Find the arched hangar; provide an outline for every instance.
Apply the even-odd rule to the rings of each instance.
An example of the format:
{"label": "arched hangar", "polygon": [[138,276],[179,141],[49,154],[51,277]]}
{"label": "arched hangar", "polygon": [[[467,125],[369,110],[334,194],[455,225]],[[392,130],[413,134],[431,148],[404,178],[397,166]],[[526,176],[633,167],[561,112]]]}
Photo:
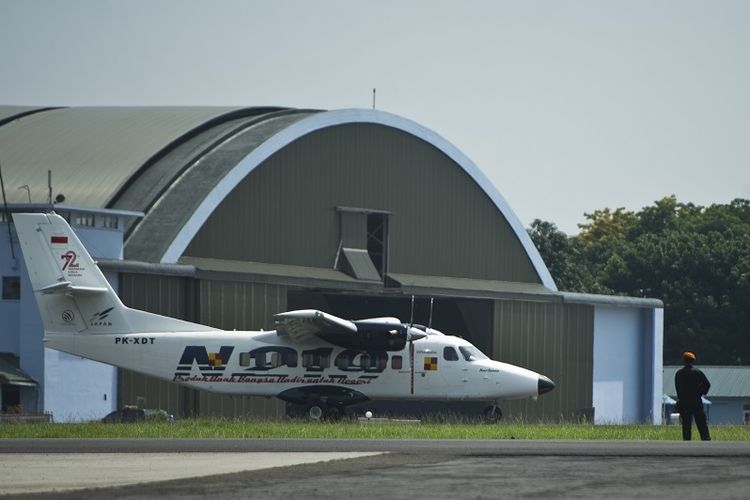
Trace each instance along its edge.
{"label": "arched hangar", "polygon": [[[11,210],[55,208],[102,245],[90,247],[128,305],[227,329],[273,329],[272,315],[285,310],[312,307],[350,318],[395,315],[406,321],[412,316],[411,297],[415,295],[413,321],[466,337],[492,357],[543,373],[556,381],[557,390],[538,400],[506,403],[504,413],[536,419],[591,418],[603,422],[657,421],[661,414],[661,302],[650,300],[560,293],[521,223],[495,187],[474,163],[438,134],[406,118],[379,111],[358,109],[326,111],[278,108],[36,108],[0,107],[0,159]],[[133,403],[166,409],[178,415],[278,415],[285,411],[280,401],[210,395],[121,370],[114,378],[110,406]],[[52,369],[42,354],[32,371],[44,381],[41,394],[59,390],[44,372]],[[6,341],[6,349],[25,343]]]}

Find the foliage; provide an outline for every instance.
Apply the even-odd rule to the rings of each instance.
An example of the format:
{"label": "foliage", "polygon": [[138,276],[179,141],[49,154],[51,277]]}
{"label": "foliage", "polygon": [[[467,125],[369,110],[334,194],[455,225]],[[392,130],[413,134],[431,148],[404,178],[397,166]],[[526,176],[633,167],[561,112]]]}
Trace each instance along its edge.
{"label": "foliage", "polygon": [[561,232],[552,223],[536,220],[529,231],[559,288],[568,291],[650,297],[661,299],[665,306],[665,363],[678,364],[682,350],[693,350],[699,354],[699,361],[704,364],[750,364],[750,200],[736,199],[728,204],[716,204],[708,207],[679,203],[675,196],[668,196],[636,213],[620,208],[613,211],[607,208],[585,214],[588,223],[580,224],[580,235],[570,237]]}

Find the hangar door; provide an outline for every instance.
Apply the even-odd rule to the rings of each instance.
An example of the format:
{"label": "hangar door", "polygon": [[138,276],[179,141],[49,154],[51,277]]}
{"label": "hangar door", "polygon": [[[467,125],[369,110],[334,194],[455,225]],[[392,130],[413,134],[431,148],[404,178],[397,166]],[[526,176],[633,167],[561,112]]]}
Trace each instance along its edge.
{"label": "hangar door", "polygon": [[[346,319],[359,319],[375,317],[396,317],[403,322],[410,322],[412,314],[411,297],[401,295],[389,297],[378,295],[358,295],[330,291],[290,290],[287,297],[289,310],[312,308],[322,310]],[[440,297],[434,299],[432,310],[432,327],[447,334],[463,337],[489,355],[492,353],[492,335],[493,305],[491,300]],[[445,414],[480,415],[487,403],[481,402],[426,402],[379,401],[368,402],[363,406],[379,415],[422,416],[432,414]],[[427,325],[430,321],[430,297],[415,297],[413,319],[415,324]]]}

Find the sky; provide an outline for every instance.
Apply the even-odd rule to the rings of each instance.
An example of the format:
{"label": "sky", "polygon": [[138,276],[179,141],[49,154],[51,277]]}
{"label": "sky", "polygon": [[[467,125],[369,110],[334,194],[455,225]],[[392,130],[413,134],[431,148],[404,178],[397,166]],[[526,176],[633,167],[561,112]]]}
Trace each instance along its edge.
{"label": "sky", "polygon": [[376,87],[376,108],[419,122],[455,145],[485,173],[527,228],[535,218],[553,222],[564,232],[575,235],[586,214],[605,207],[637,210],[673,193],[681,201],[705,206],[750,196],[750,1],[635,0],[625,1],[499,1],[383,0],[378,1],[128,0],[0,0],[0,105],[69,106],[134,105],[212,105],[245,106],[267,105],[323,109],[370,108]]}

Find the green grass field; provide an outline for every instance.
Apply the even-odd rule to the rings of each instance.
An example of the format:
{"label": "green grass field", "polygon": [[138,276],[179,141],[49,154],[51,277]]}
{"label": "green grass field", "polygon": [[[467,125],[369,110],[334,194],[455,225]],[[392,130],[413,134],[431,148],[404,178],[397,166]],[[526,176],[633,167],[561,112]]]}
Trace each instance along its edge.
{"label": "green grass field", "polygon": [[[202,438],[241,439],[264,438],[309,439],[473,439],[606,440],[681,440],[680,427],[675,425],[663,426],[639,425],[618,426],[581,424],[539,424],[507,423],[491,424],[437,423],[405,424],[398,423],[316,422],[304,422],[203,419],[188,419],[170,423],[114,424],[90,423],[55,424],[0,424],[0,439],[39,438]],[[750,426],[710,426],[713,440],[750,441]],[[693,429],[695,440],[698,432]]]}

